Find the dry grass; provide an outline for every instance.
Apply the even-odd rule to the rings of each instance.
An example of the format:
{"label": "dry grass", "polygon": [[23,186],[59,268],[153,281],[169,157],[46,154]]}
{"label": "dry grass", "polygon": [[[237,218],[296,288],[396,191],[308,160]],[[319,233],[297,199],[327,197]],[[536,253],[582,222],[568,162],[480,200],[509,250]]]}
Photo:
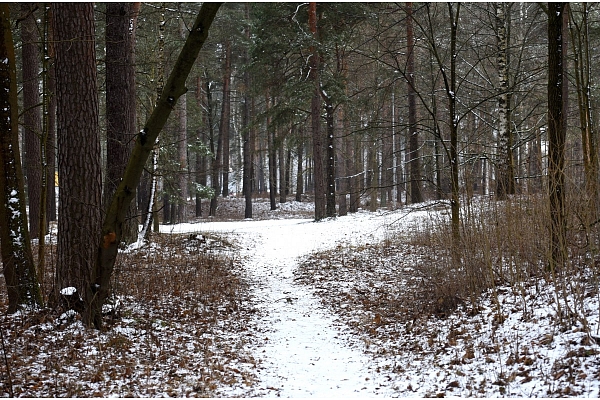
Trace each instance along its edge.
{"label": "dry grass", "polygon": [[[250,337],[247,333],[247,325],[255,310],[251,307],[247,285],[239,275],[238,262],[230,253],[234,250],[228,242],[199,235],[154,235],[152,247],[120,255],[117,261],[113,284],[112,308],[106,315],[106,332],[83,328],[78,315],[49,309],[23,312],[2,317],[0,324],[5,337],[7,363],[0,363],[0,393],[8,394],[12,390],[15,396],[37,397],[58,396],[77,397],[110,396],[128,397],[133,396],[216,396],[220,387],[253,384],[255,360],[243,350]],[[9,383],[7,372],[12,376]]]}

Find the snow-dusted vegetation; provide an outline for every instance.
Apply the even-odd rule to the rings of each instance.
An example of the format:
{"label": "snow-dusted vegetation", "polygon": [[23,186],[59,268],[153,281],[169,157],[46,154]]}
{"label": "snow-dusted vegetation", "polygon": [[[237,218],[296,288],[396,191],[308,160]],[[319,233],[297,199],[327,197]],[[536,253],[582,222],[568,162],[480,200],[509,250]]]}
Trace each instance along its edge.
{"label": "snow-dusted vegetation", "polygon": [[[467,291],[456,290],[451,281],[443,288],[440,254],[427,245],[434,240],[427,234],[446,212],[442,203],[429,203],[421,207],[365,212],[316,223],[297,214],[310,211],[310,205],[292,203],[277,211],[279,218],[230,221],[214,219],[188,224],[164,225],[143,248],[126,251],[119,258],[114,280],[115,295],[106,311],[106,331],[84,329],[78,313],[44,309],[2,317],[5,359],[2,363],[2,392],[19,396],[153,396],[270,397],[345,396],[349,397],[398,396],[542,397],[567,396],[598,397],[600,382],[598,291],[592,275],[581,287],[587,291],[578,300],[576,291],[563,299],[569,302],[574,318],[567,318],[562,295],[553,283],[542,277],[497,285],[472,299]],[[229,199],[224,208],[242,207],[241,200]]]}

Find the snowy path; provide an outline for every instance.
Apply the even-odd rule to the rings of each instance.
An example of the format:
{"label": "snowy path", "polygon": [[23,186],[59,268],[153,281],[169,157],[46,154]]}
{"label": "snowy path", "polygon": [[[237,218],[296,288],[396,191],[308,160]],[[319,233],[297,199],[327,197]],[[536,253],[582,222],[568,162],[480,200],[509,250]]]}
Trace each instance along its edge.
{"label": "snowy path", "polygon": [[231,233],[239,240],[244,248],[243,255],[248,257],[246,267],[251,278],[256,284],[255,292],[263,317],[257,323],[263,343],[255,348],[257,358],[262,360],[258,374],[260,381],[251,393],[230,393],[236,395],[295,397],[318,396],[370,397],[387,393],[383,377],[375,372],[370,358],[364,354],[362,344],[350,341],[348,330],[323,308],[310,289],[294,282],[293,272],[297,267],[299,257],[315,251],[334,247],[337,242],[352,243],[378,241],[384,238],[389,217],[364,213],[318,223],[302,219],[203,223],[199,225],[181,225],[176,231],[196,230]]}

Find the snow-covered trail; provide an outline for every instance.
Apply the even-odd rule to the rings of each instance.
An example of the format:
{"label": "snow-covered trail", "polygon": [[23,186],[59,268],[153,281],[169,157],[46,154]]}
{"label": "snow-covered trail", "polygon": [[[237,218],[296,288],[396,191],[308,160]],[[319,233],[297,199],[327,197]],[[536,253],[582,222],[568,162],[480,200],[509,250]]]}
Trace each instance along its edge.
{"label": "snow-covered trail", "polygon": [[349,331],[323,308],[310,289],[295,282],[293,273],[298,265],[298,258],[315,251],[333,248],[339,242],[355,244],[378,241],[384,238],[387,231],[385,225],[399,217],[380,214],[359,213],[355,215],[317,223],[304,219],[202,223],[164,228],[172,232],[195,231],[232,233],[243,247],[242,255],[246,257],[246,267],[251,280],[256,283],[255,292],[262,320],[256,322],[262,342],[254,348],[257,358],[262,360],[258,374],[260,382],[250,393],[230,393],[236,395],[298,397],[317,396],[369,397],[389,393],[385,386],[385,379],[374,371],[371,359],[365,354],[361,343],[349,340]]}

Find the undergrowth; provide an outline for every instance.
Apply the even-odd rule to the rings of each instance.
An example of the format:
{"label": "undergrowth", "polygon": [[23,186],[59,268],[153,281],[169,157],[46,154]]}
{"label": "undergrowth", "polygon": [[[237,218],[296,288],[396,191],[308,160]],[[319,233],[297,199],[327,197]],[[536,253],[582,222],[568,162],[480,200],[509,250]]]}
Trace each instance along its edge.
{"label": "undergrowth", "polygon": [[[246,326],[254,311],[250,305],[247,284],[238,276],[237,261],[230,253],[232,245],[215,237],[199,235],[159,235],[153,235],[150,247],[120,254],[115,267],[112,299],[105,309],[106,330],[102,332],[84,328],[77,313],[54,309],[30,310],[3,316],[0,322],[5,341],[6,362],[0,363],[0,394],[30,397],[65,396],[70,397],[115,396],[123,397],[140,396],[215,396],[217,388],[222,386],[251,385],[254,380],[255,359],[242,350],[248,338]],[[2,298],[2,307],[6,309],[6,299]]]}

